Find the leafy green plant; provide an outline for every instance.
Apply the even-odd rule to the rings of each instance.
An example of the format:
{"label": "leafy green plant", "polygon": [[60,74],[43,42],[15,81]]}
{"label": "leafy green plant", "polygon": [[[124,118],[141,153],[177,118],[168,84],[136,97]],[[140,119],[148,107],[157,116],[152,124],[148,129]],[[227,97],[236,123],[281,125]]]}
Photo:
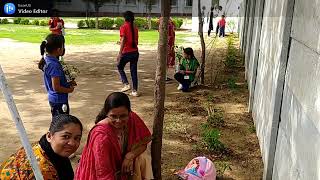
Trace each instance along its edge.
{"label": "leafy green plant", "polygon": [[214,99],[213,95],[211,94],[210,93],[207,97],[207,101],[210,102],[212,102]]}
{"label": "leafy green plant", "polygon": [[227,52],[226,61],[225,59],[224,63],[228,68],[231,68],[235,66],[236,65],[237,57],[237,50],[234,46],[234,38],[231,36],[229,36],[227,40],[227,46],[228,44]]}
{"label": "leafy green plant", "polygon": [[47,26],[49,24],[45,21],[43,19],[42,22],[41,20],[39,25],[42,26]]}
{"label": "leafy green plant", "polygon": [[231,20],[233,19],[229,20],[227,24],[227,28],[231,33],[232,34],[233,34],[236,28],[236,24],[235,20]]}
{"label": "leafy green plant", "polygon": [[30,23],[29,19],[21,19],[20,24],[25,25],[29,25]]}
{"label": "leafy green plant", "polygon": [[0,24],[9,24],[9,23],[8,19],[4,18],[5,19],[0,19]]}
{"label": "leafy green plant", "polygon": [[224,150],[225,149],[225,145],[219,140],[220,138],[220,131],[216,129],[209,127],[211,126],[207,124],[203,124],[205,125],[202,125],[202,138],[203,140],[206,144],[209,150],[212,151],[220,152]]}
{"label": "leafy green plant", "polygon": [[227,81],[228,88],[230,89],[234,89],[238,88],[238,85],[236,83],[236,79],[234,77],[230,77]]}
{"label": "leafy green plant", "polygon": [[249,130],[248,128],[249,132],[254,133],[256,133],[256,129],[253,123],[251,126],[250,124]]}
{"label": "leafy green plant", "polygon": [[80,20],[79,22],[78,20],[77,27],[81,29],[81,28],[85,28],[86,25],[84,20]]}
{"label": "leafy green plant", "polygon": [[21,18],[20,17],[18,18],[14,18],[13,21],[14,24],[20,24]]}
{"label": "leafy green plant", "polygon": [[159,27],[158,20],[156,19],[151,19],[151,28],[155,30],[157,30]]}
{"label": "leafy green plant", "polygon": [[112,29],[114,23],[113,19],[109,18],[104,18],[100,20],[99,21],[99,29]]}
{"label": "leafy green plant", "polygon": [[117,29],[119,29],[124,23],[124,19],[119,17],[118,17],[114,20],[114,24]]}
{"label": "leafy green plant", "polygon": [[34,25],[38,26],[39,24],[39,20],[33,20],[32,23],[32,25]]}
{"label": "leafy green plant", "polygon": [[144,18],[139,17],[137,18],[136,18],[134,22],[136,26],[140,29],[146,29],[148,25],[148,23],[146,19]]}
{"label": "leafy green plant", "polygon": [[231,165],[227,162],[215,162],[215,163],[217,170],[217,174],[220,178],[221,177],[226,173],[224,172],[228,170],[232,171]]}
{"label": "leafy green plant", "polygon": [[175,46],[175,56],[176,64],[180,64],[180,62],[181,62],[183,58],[184,48],[183,46]]}
{"label": "leafy green plant", "polygon": [[180,29],[183,24],[183,19],[181,18],[173,18],[172,20],[176,27],[176,29]]}
{"label": "leafy green plant", "polygon": [[86,26],[89,28],[95,28],[95,22],[96,24],[95,20],[91,19],[89,20],[85,20]]}

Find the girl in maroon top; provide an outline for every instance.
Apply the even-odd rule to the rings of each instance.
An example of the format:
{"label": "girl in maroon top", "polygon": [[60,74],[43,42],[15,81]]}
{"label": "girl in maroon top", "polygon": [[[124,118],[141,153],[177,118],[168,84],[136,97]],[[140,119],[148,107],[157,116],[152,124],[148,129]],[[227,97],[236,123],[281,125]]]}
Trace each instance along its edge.
{"label": "girl in maroon top", "polygon": [[137,65],[139,57],[138,47],[138,31],[137,27],[134,26],[134,13],[130,11],[126,11],[124,14],[125,23],[120,27],[120,50],[117,59],[118,66],[117,64],[118,69],[122,82],[124,86],[121,91],[123,92],[127,91],[131,89],[127,78],[124,70],[125,66],[129,61],[130,63],[130,69],[132,81],[132,90],[131,95],[134,96],[138,96],[138,84]]}

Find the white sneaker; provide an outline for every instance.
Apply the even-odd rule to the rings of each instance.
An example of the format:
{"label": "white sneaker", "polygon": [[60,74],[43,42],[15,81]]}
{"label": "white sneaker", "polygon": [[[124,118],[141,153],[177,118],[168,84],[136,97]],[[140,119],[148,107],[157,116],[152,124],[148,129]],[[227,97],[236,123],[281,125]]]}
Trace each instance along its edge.
{"label": "white sneaker", "polygon": [[127,85],[123,85],[125,86],[121,89],[121,92],[125,92],[131,89],[130,85],[128,83]]}
{"label": "white sneaker", "polygon": [[130,95],[136,97],[140,96],[139,95],[137,91],[132,91]]}
{"label": "white sneaker", "polygon": [[182,90],[183,87],[182,84],[179,84],[178,88],[177,86],[177,90]]}

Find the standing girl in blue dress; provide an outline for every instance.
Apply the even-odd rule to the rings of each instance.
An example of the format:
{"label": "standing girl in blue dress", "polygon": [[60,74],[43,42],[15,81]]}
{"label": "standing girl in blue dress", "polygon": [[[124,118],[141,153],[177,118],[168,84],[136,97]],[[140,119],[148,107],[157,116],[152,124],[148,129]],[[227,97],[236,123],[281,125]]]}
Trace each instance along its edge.
{"label": "standing girl in blue dress", "polygon": [[[76,85],[75,81],[67,82],[67,80],[63,68],[59,61],[59,57],[64,55],[65,50],[64,49],[64,37],[61,35],[53,34],[49,34],[46,38],[46,40],[41,43],[40,50],[43,57],[38,64],[40,69],[44,72],[44,83],[48,94],[48,98],[51,109],[52,116],[55,116],[59,114],[69,114],[70,110],[68,100],[68,94],[73,92]],[[44,55],[46,51],[46,55]]]}

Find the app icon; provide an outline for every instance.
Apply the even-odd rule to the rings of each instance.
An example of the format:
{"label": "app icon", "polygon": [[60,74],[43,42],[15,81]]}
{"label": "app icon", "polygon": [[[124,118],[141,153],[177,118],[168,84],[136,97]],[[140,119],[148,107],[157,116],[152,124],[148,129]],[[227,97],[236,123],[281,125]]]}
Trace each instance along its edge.
{"label": "app icon", "polygon": [[11,15],[15,13],[16,9],[15,5],[12,3],[6,3],[4,6],[4,13],[8,15]]}

